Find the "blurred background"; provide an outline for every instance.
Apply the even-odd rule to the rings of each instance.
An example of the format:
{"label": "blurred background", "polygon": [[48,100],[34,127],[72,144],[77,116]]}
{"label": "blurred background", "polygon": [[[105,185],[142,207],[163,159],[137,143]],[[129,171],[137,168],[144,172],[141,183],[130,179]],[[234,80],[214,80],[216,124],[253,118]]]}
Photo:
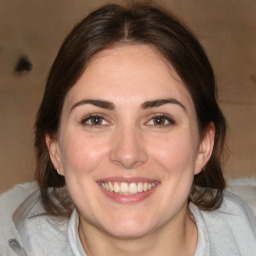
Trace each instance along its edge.
{"label": "blurred background", "polygon": [[[14,184],[33,180],[35,165],[33,145],[33,127],[36,113],[42,98],[43,91],[48,72],[52,63],[63,40],[72,27],[94,9],[111,1],[101,0],[53,0],[0,0],[0,193],[12,187]],[[229,151],[229,155],[224,163],[225,176],[231,178],[249,177],[256,176],[256,21],[256,0],[157,0],[157,4],[164,6],[190,27],[204,47],[214,68],[219,90],[219,103],[227,119],[229,127],[227,144]],[[125,3],[121,1],[112,1],[112,3]]]}

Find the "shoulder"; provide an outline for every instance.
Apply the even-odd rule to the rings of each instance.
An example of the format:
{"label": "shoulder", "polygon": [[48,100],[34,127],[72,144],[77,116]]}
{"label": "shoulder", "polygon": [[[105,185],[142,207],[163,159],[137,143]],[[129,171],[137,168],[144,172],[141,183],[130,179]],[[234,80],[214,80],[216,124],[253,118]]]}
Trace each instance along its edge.
{"label": "shoulder", "polygon": [[211,255],[247,255],[255,255],[256,249],[256,220],[252,211],[245,201],[238,196],[225,190],[222,204],[219,209],[212,211],[201,211],[193,205],[191,209],[195,217],[197,224],[199,223],[200,227],[204,229],[204,236],[206,236],[210,247]]}
{"label": "shoulder", "polygon": [[0,233],[0,255],[18,255],[11,249],[11,245],[15,250],[19,250],[19,243],[20,239],[12,219],[13,214],[22,202],[34,192],[39,188],[35,182],[30,182],[32,183],[27,183],[15,185],[13,188],[7,191],[0,195],[0,228],[1,226]]}
{"label": "shoulder", "polygon": [[7,191],[0,195],[0,223],[1,221],[6,216],[11,216],[13,213],[22,202],[31,194],[38,189],[36,182],[30,182],[28,183],[18,184],[16,185],[11,189]]}
{"label": "shoulder", "polygon": [[223,191],[224,195],[223,202],[221,206],[216,212],[215,214],[229,225],[231,229],[237,229],[244,230],[244,232],[251,230],[252,235],[253,233],[256,239],[256,219],[251,208],[248,205],[243,199],[235,194],[232,193],[227,191]]}
{"label": "shoulder", "polygon": [[[217,211],[221,213],[233,211],[233,214],[237,214],[238,216],[243,215],[241,216],[245,215],[251,218],[255,221],[255,217],[252,210],[244,199],[236,194],[233,193],[228,191],[223,191],[224,196],[223,198],[223,202],[221,206]],[[255,195],[255,200],[256,198],[256,193]]]}
{"label": "shoulder", "polygon": [[234,193],[240,197],[243,198],[253,211],[255,216],[256,216],[256,176],[254,177],[249,178],[231,179],[227,179],[227,190],[233,193]]}
{"label": "shoulder", "polygon": [[243,235],[247,233],[251,233],[256,240],[256,219],[251,208],[248,205],[242,198],[232,193],[227,191],[223,191],[224,196],[223,201],[219,209],[211,212],[203,212],[204,216],[210,219],[224,223],[229,227],[229,229],[234,231],[234,235],[239,236],[241,235],[241,231],[245,232]]}
{"label": "shoulder", "polygon": [[3,194],[0,198],[1,207],[3,207],[3,210],[0,215],[1,220],[0,225],[1,226],[0,233],[0,256],[5,255],[17,255],[15,252],[18,252],[18,255],[23,255],[22,253],[26,251],[27,255],[66,255],[67,251],[71,256],[70,248],[67,237],[67,229],[69,221],[68,219],[50,216],[45,211],[40,199],[40,191],[35,183],[31,183],[27,184],[22,184],[17,186]]}

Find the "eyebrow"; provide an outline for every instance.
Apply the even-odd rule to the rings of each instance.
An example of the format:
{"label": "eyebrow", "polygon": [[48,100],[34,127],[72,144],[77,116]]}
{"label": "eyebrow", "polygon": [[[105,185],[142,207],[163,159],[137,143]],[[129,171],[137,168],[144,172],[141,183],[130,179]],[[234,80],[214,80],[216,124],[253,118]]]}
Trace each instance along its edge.
{"label": "eyebrow", "polygon": [[[185,106],[179,101],[173,98],[169,98],[165,99],[158,99],[144,102],[141,106],[142,109],[145,109],[157,107],[167,104],[176,104],[182,108],[186,113],[187,111],[187,110]],[[115,105],[111,102],[103,100],[91,99],[84,99],[80,101],[79,101],[72,106],[70,112],[76,107],[86,104],[90,104],[95,106],[98,107],[109,110],[113,110],[115,109]]]}
{"label": "eyebrow", "polygon": [[150,101],[147,101],[140,106],[144,109],[146,109],[156,107],[157,107],[167,104],[176,104],[182,108],[186,113],[187,111],[187,110],[185,106],[179,101],[173,98],[169,98],[165,99],[158,99]]}
{"label": "eyebrow", "polygon": [[90,104],[104,109],[113,110],[115,109],[115,105],[112,103],[108,101],[92,99],[84,99],[74,104],[71,108],[70,113],[75,107],[80,106],[86,104]]}

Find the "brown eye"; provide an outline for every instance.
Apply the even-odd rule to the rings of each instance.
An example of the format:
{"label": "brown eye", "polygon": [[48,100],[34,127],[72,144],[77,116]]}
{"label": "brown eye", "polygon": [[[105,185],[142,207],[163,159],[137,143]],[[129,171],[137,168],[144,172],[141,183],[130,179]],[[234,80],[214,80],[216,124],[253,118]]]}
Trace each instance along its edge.
{"label": "brown eye", "polygon": [[91,117],[91,124],[94,125],[101,125],[103,120],[103,118],[98,116],[95,116]]}
{"label": "brown eye", "polygon": [[166,119],[163,117],[157,117],[153,118],[153,121],[154,125],[165,125],[166,123]]}
{"label": "brown eye", "polygon": [[167,116],[163,115],[159,115],[154,117],[150,120],[149,120],[148,124],[154,126],[163,126],[174,125],[175,123],[175,121],[171,118]]}
{"label": "brown eye", "polygon": [[97,115],[92,115],[88,117],[83,120],[82,119],[82,124],[87,125],[95,126],[106,125],[107,123],[105,119],[101,116]]}

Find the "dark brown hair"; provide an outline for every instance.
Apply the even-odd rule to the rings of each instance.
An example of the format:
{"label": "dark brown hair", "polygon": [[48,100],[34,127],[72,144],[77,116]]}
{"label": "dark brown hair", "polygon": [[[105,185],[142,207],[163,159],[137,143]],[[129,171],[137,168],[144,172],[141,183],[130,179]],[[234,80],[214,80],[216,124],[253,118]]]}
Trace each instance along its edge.
{"label": "dark brown hair", "polygon": [[220,158],[224,143],[226,129],[225,120],[216,101],[216,93],[214,73],[202,47],[189,30],[185,27],[171,15],[152,5],[144,4],[132,4],[131,6],[125,7],[117,5],[107,5],[93,12],[74,28],[62,45],[50,71],[46,85],[45,92],[37,117],[35,128],[35,145],[37,156],[36,178],[40,186],[43,205],[48,213],[56,215],[69,216],[73,208],[72,202],[66,190],[65,179],[57,174],[51,162],[45,140],[46,132],[53,137],[57,134],[61,113],[66,94],[81,76],[91,58],[99,51],[116,45],[139,44],[149,45],[158,51],[173,67],[183,81],[192,98],[196,110],[200,135],[202,136],[211,122],[215,125],[215,142],[212,156],[202,172],[194,177],[189,199],[201,209],[210,210],[218,208],[222,201],[222,194],[225,184],[220,163]]}

